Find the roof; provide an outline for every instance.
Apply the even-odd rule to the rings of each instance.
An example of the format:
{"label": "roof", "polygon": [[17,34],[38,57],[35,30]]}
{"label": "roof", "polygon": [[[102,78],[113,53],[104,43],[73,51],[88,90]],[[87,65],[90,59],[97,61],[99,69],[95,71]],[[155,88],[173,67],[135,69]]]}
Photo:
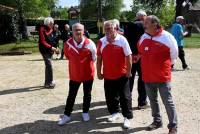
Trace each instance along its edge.
{"label": "roof", "polygon": [[193,10],[200,11],[200,0],[198,0],[194,5],[190,6],[190,9],[188,10]]}
{"label": "roof", "polygon": [[0,10],[3,11],[5,10],[16,11],[16,9],[11,7],[10,7],[0,4]]}

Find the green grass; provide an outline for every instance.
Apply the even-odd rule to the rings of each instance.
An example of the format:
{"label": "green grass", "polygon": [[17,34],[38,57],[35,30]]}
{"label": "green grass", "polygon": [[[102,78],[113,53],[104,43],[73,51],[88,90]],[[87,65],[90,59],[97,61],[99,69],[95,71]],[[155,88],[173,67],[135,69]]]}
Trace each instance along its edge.
{"label": "green grass", "polygon": [[[34,39],[30,39],[28,40],[24,40],[17,44],[18,43],[11,43],[0,45],[0,53],[2,53],[14,51],[16,52],[17,51],[32,51],[30,52],[35,53],[39,52],[38,45],[37,41],[33,40]],[[184,38],[185,42],[185,47],[188,48],[200,48],[200,34],[192,34],[192,37],[190,37]],[[97,34],[91,34],[90,36],[92,40],[96,43],[97,39]]]}
{"label": "green grass", "polygon": [[185,43],[185,47],[188,48],[200,48],[200,34],[193,34],[191,35],[193,36],[184,38]]}
{"label": "green grass", "polygon": [[11,51],[15,52],[18,51],[16,52],[23,51],[30,51],[34,53],[37,52],[39,52],[38,45],[37,41],[35,41],[30,39],[28,40],[24,40],[19,43],[11,43],[0,45],[0,53],[13,52]]}

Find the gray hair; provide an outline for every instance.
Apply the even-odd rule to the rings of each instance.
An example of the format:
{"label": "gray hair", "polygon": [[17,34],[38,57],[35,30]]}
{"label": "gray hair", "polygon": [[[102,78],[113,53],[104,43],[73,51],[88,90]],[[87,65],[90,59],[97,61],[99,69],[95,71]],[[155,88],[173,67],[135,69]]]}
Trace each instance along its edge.
{"label": "gray hair", "polygon": [[144,10],[140,10],[136,13],[136,17],[139,18],[141,16],[147,16],[146,12]]}
{"label": "gray hair", "polygon": [[119,27],[120,25],[120,23],[118,19],[113,19],[113,23],[115,23],[115,25]]}
{"label": "gray hair", "polygon": [[150,22],[154,24],[158,27],[156,28],[161,28],[160,20],[157,16],[153,15],[148,16],[146,17],[148,18],[152,21]]}
{"label": "gray hair", "polygon": [[52,17],[48,17],[44,19],[44,25],[48,26],[50,23],[54,23],[54,21]]}
{"label": "gray hair", "polygon": [[115,27],[117,26],[115,21],[113,20],[108,20],[104,22],[104,26],[108,24],[110,24],[113,28],[117,28]]}
{"label": "gray hair", "polygon": [[72,25],[72,31],[74,31],[76,26],[81,26],[83,29],[84,31],[84,25],[80,23],[76,23]]}

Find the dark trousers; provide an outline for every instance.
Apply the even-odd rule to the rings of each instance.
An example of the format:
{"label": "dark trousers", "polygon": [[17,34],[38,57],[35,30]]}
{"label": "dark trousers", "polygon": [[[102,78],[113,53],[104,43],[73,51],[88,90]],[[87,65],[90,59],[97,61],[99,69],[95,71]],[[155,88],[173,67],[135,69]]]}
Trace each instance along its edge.
{"label": "dark trousers", "polygon": [[132,78],[131,76],[129,80],[130,82],[130,91],[132,92],[134,84],[134,80],[136,75],[136,71],[138,75],[138,82],[137,80],[138,84],[137,82],[138,86],[137,84],[138,96],[138,106],[143,106],[147,104],[147,100],[146,102],[147,96],[145,88],[145,85],[142,79],[142,75],[140,61],[136,63],[134,63],[132,64],[132,68],[131,72],[132,74]]}
{"label": "dark trousers", "polygon": [[187,63],[186,65],[185,57],[185,53],[183,49],[183,46],[180,46],[178,47],[179,51],[179,57],[182,63],[183,70],[184,69],[188,67]]}
{"label": "dark trousers", "polygon": [[66,103],[64,114],[68,116],[70,116],[72,111],[73,111],[73,108],[77,94],[79,88],[81,84],[82,83],[83,83],[83,89],[84,93],[83,100],[83,113],[87,113],[89,111],[91,99],[91,94],[93,82],[93,80],[92,80],[81,82],[77,82],[70,80],[69,85],[69,90],[68,97]]}
{"label": "dark trousers", "polygon": [[104,82],[105,96],[108,110],[110,114],[113,114],[119,112],[120,108],[119,107],[119,103],[122,110],[122,114],[123,116],[128,118],[129,119],[133,118],[132,109],[132,100],[130,91],[129,86],[129,82],[128,78],[124,76],[118,79],[112,80],[105,79]]}
{"label": "dark trousers", "polygon": [[45,54],[41,53],[44,60],[45,66],[45,85],[51,84],[53,80],[53,76],[52,61],[52,54],[46,53]]}

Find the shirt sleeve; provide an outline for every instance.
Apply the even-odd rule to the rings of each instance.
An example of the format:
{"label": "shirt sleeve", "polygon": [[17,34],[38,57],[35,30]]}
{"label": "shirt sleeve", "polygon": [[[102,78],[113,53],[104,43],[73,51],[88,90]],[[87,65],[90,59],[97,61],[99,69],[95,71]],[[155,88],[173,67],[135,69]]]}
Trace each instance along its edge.
{"label": "shirt sleeve", "polygon": [[124,41],[122,48],[123,46],[123,49],[125,56],[128,56],[132,54],[132,52],[130,48],[129,44],[126,38],[124,36],[123,40],[124,39],[123,43]]}
{"label": "shirt sleeve", "polygon": [[170,47],[169,45],[170,49],[170,55],[172,64],[174,64],[176,60],[178,57],[178,46],[176,41],[174,37],[170,34],[169,35]]}
{"label": "shirt sleeve", "polygon": [[[41,41],[42,45],[43,45],[48,48],[51,48],[52,46],[46,42],[45,37],[44,35],[45,31],[43,27],[41,27],[40,30],[39,34]],[[49,34],[48,32],[47,34]]]}
{"label": "shirt sleeve", "polygon": [[93,41],[91,39],[90,42],[90,48],[92,55],[93,62],[94,61],[96,61],[97,57],[97,50],[95,45]]}

